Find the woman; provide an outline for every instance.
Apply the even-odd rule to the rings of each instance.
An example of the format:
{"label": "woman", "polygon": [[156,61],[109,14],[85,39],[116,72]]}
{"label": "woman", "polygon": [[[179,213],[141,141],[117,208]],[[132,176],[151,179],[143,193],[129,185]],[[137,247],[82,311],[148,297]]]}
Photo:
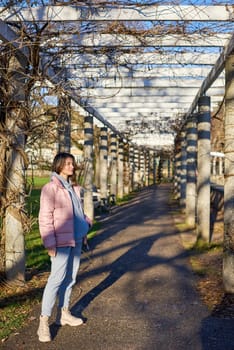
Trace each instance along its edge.
{"label": "woman", "polygon": [[72,287],[75,284],[80,262],[82,242],[92,224],[90,219],[84,214],[80,198],[80,187],[74,184],[75,172],[76,168],[74,156],[68,153],[58,153],[54,159],[52,169],[51,181],[42,188],[40,201],[39,222],[39,227],[44,246],[48,251],[51,261],[51,271],[43,294],[41,311],[39,327],[37,332],[40,342],[46,342],[51,341],[51,337],[48,320],[51,315],[57,296],[58,296],[58,311],[56,324],[63,325],[77,326],[83,324],[83,319],[72,316],[68,308]]}

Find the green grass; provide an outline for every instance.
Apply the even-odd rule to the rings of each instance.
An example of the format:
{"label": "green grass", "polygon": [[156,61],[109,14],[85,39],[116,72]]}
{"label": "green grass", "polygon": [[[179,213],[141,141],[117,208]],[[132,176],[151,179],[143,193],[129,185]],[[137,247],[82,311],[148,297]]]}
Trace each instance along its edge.
{"label": "green grass", "polygon": [[199,239],[198,238],[192,248],[190,249],[193,253],[197,253],[198,254],[210,252],[214,251],[218,251],[223,249],[223,243],[210,242],[210,243],[205,241],[200,238]]}
{"label": "green grass", "polygon": [[[40,302],[44,286],[46,282],[46,273],[48,273],[50,265],[50,260],[46,250],[42,244],[41,238],[39,232],[38,222],[37,218],[38,216],[41,187],[48,182],[49,178],[35,178],[33,182],[34,184],[27,199],[27,208],[29,213],[32,217],[34,222],[31,231],[25,235],[26,257],[26,273],[27,281],[24,287],[19,287],[7,284],[3,284],[0,290],[0,340],[3,340],[22,326],[25,321],[28,317],[30,311],[34,305]],[[88,240],[90,240],[96,235],[96,231],[100,228],[100,223],[95,222],[88,235]]]}
{"label": "green grass", "polygon": [[122,198],[118,198],[117,196],[116,203],[118,205],[122,205],[128,202],[133,198],[134,198],[135,194],[135,192],[132,192],[132,193],[124,195]]}

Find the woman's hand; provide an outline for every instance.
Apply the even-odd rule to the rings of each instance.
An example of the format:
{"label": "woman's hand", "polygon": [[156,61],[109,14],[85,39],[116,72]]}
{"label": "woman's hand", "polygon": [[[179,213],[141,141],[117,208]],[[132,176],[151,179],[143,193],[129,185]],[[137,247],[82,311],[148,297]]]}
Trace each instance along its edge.
{"label": "woman's hand", "polygon": [[93,224],[92,220],[86,215],[85,214],[85,219],[89,226],[91,228]]}
{"label": "woman's hand", "polygon": [[48,251],[48,255],[52,257],[55,257],[56,255],[56,248],[49,248]]}

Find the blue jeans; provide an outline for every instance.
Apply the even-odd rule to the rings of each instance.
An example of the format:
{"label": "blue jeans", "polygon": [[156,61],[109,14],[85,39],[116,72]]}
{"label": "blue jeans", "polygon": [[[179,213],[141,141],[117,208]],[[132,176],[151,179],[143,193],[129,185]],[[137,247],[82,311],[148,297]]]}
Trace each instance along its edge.
{"label": "blue jeans", "polygon": [[58,296],[58,305],[60,308],[69,306],[70,297],[73,285],[76,283],[76,279],[80,264],[80,260],[82,244],[82,239],[76,243],[76,247],[58,247],[56,251],[56,256],[51,258],[51,272],[44,290],[42,301],[42,310],[41,314],[45,316],[51,316],[52,310],[56,301],[57,294]]}

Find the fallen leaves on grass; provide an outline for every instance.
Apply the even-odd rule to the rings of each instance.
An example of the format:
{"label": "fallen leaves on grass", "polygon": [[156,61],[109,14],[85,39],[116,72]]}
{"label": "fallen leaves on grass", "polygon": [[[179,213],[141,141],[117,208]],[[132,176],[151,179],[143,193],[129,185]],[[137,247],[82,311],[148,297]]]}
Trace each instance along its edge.
{"label": "fallen leaves on grass", "polygon": [[223,254],[222,246],[223,238],[223,222],[216,222],[214,227],[213,236],[213,241],[215,244],[220,245],[220,248],[214,248],[194,255],[191,259],[191,263],[195,272],[198,276],[197,288],[203,301],[211,311],[211,315],[215,317],[226,318],[234,318],[234,294],[229,294],[225,293],[223,286],[222,268]]}

